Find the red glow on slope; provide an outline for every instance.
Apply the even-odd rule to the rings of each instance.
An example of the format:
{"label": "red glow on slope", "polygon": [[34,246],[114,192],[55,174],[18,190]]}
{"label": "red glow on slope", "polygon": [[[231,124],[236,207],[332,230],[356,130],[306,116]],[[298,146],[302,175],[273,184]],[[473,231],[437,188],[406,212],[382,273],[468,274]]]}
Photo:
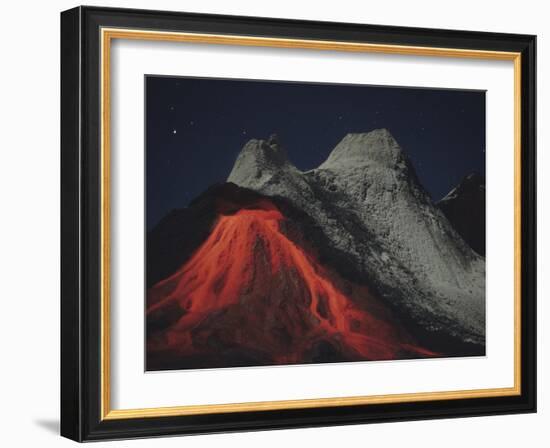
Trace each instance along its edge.
{"label": "red glow on slope", "polygon": [[253,209],[241,209],[233,214],[227,214],[228,210],[223,210],[208,238],[187,262],[174,274],[151,288],[148,297],[147,319],[164,319],[168,313],[172,319],[157,339],[148,342],[148,351],[170,352],[172,356],[183,357],[234,346],[260,354],[275,364],[304,362],[306,355],[318,341],[327,341],[348,359],[360,360],[391,359],[414,356],[430,356],[434,354],[415,345],[381,304],[365,287],[352,284],[319,264],[314,257],[289,239],[280,229],[285,218],[270,201],[262,201]]}

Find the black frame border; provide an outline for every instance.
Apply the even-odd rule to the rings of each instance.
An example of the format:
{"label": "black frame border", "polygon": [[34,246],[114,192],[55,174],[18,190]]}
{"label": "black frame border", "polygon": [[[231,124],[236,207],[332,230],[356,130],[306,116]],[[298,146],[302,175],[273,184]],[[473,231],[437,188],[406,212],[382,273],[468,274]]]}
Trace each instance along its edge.
{"label": "black frame border", "polygon": [[[536,412],[536,36],[511,34],[430,29],[324,22],[91,7],[78,7],[61,13],[61,435],[79,441],[290,428],[519,413]],[[360,42],[399,45],[515,52],[521,53],[521,386],[521,394],[516,396],[443,400],[419,402],[363,405],[181,416],[101,420],[101,376],[100,367],[101,302],[100,239],[101,235],[100,130],[101,83],[100,32],[101,27],[242,35],[264,37]]]}

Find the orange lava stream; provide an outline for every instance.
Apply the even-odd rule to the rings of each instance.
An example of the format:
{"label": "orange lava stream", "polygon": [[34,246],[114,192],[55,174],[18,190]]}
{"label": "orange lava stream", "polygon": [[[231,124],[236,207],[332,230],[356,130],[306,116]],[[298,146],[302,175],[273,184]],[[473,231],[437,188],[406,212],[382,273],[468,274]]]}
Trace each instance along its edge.
{"label": "orange lava stream", "polygon": [[[233,214],[221,214],[209,237],[185,264],[173,275],[157,284],[149,291],[147,315],[153,317],[166,310],[179,313],[177,321],[166,328],[162,342],[150,343],[150,350],[171,350],[181,356],[207,350],[208,344],[200,335],[208,332],[209,322],[218,314],[221,322],[216,329],[216,333],[240,346],[267,353],[275,363],[300,363],[305,353],[318,340],[329,340],[349,357],[359,360],[392,359],[414,356],[434,356],[431,352],[416,346],[376,298],[363,286],[351,285],[320,265],[313,256],[290,240],[280,229],[285,217],[269,201],[254,209],[242,209]],[[342,292],[343,284],[347,293]]]}

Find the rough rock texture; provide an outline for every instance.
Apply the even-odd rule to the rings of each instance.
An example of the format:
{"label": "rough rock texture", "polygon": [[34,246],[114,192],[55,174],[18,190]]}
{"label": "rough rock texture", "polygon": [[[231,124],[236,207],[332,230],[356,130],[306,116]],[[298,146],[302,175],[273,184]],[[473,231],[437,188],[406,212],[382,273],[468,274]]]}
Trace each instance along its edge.
{"label": "rough rock texture", "polygon": [[485,230],[486,226],[485,203],[485,178],[476,173],[472,173],[462,179],[458,186],[451,190],[444,198],[437,202],[437,206],[442,210],[455,229],[470,246],[479,254],[485,256]]}
{"label": "rough rock texture", "polygon": [[272,197],[284,198],[311,218],[333,251],[343,255],[342,264],[353,265],[366,283],[372,284],[382,298],[408,321],[408,325],[428,341],[438,339],[450,347],[456,347],[455,353],[484,354],[485,328],[485,260],[468,246],[422,188],[406,155],[388,131],[381,129],[368,133],[347,135],[334,149],[325,162],[315,169],[303,173],[292,165],[276,139],[249,141],[238,156],[228,181]]}

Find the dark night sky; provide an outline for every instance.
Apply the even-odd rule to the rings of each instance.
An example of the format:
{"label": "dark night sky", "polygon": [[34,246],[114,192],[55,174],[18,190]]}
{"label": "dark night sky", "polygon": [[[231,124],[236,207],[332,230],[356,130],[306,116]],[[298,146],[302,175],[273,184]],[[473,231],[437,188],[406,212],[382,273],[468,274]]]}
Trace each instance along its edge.
{"label": "dark night sky", "polygon": [[146,76],[146,171],[147,229],[151,228],[172,209],[185,206],[213,183],[225,181],[242,146],[251,138],[266,138],[276,132],[292,163],[302,170],[314,168],[323,162],[337,143],[349,132],[366,132],[379,128],[387,128],[410,157],[421,182],[434,199],[438,200],[457,184],[463,176],[473,171],[485,174],[485,92],[452,90],[361,86],[354,85],[250,81]]}

